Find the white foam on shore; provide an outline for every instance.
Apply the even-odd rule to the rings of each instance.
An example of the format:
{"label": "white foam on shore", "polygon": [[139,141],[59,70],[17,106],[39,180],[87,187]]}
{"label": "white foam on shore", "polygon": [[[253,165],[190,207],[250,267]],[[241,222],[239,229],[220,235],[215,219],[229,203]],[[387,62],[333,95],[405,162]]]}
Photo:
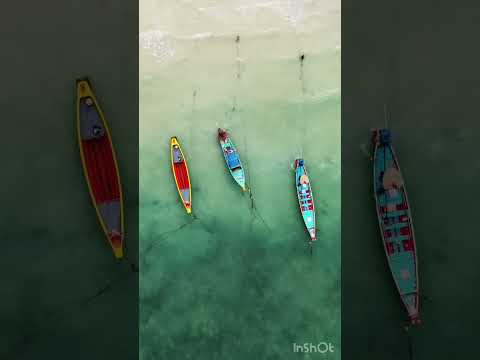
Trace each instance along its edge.
{"label": "white foam on shore", "polygon": [[141,48],[145,49],[149,49],[158,62],[162,61],[166,59],[175,55],[175,52],[166,34],[162,31],[154,30],[140,33],[139,38],[139,44]]}
{"label": "white foam on shore", "polygon": [[149,25],[142,30],[149,28],[183,38],[202,38],[215,36],[230,35],[238,33],[247,34],[254,34],[281,30],[286,31],[302,31],[306,28],[313,28],[335,19],[334,23],[335,31],[340,19],[340,11],[341,5],[340,0],[214,0],[188,1],[168,0],[148,3],[144,0],[140,5],[145,18],[143,22]]}
{"label": "white foam on shore", "polygon": [[194,41],[232,37],[238,35],[257,38],[274,34],[312,34],[320,28],[322,32],[334,33],[339,31],[341,0],[203,0],[199,1],[185,0],[165,0],[161,2],[149,2],[145,0],[140,3],[142,13],[147,15],[143,22],[146,26],[140,34],[140,46],[145,49],[150,49],[159,62],[176,54],[176,41]]}

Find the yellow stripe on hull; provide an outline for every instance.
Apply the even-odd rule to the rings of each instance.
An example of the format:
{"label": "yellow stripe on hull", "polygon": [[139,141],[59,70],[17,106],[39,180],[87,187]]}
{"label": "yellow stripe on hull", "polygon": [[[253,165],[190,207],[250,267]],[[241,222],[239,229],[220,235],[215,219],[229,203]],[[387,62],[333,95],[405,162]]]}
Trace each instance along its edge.
{"label": "yellow stripe on hull", "polygon": [[[123,240],[124,228],[124,212],[123,195],[117,160],[116,158],[115,151],[111,137],[109,128],[103,113],[93,92],[88,81],[89,80],[77,80],[77,97],[76,101],[77,119],[77,136],[82,164],[83,169],[92,202],[103,231],[113,251],[115,258],[119,259],[123,258],[123,246],[124,238]],[[96,202],[88,174],[85,157],[83,152],[81,134],[80,128],[81,124],[80,115],[80,100],[85,97],[89,97],[93,100],[102,122],[112,150],[113,161],[114,161],[119,189],[120,201],[120,228],[122,236],[122,246],[119,248],[115,248],[112,243],[105,223],[104,223],[103,218]]]}
{"label": "yellow stripe on hull", "polygon": [[[189,174],[188,165],[187,161],[181,146],[176,137],[172,137],[171,140],[170,144],[171,162],[172,173],[174,178],[177,189],[178,192],[183,205],[188,215],[192,213],[192,193],[191,182]],[[180,189],[175,172],[174,164],[174,160],[173,149],[175,145],[178,146],[179,149],[182,155],[185,165],[190,187],[190,201],[188,207],[187,205],[183,199],[181,190]]]}

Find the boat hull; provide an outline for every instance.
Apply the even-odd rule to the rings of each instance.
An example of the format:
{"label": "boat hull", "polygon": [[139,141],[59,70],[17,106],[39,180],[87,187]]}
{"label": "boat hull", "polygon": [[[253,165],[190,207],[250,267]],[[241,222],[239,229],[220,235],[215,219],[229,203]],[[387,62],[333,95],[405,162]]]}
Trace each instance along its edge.
{"label": "boat hull", "polygon": [[377,214],[381,235],[388,264],[401,299],[413,324],[419,322],[419,293],[418,268],[416,244],[410,207],[403,179],[397,158],[391,143],[389,129],[374,129],[372,135],[372,142],[374,151],[373,162],[373,183]]}
{"label": "boat hull", "polygon": [[123,210],[123,199],[120,178],[115,153],[110,134],[105,118],[90,86],[89,80],[77,80],[77,133],[82,163],[90,195],[102,228],[116,258],[123,258],[124,229]]}
{"label": "boat hull", "polygon": [[247,190],[246,184],[246,180],[245,171],[243,167],[238,153],[235,146],[228,133],[223,129],[218,129],[218,133],[219,141],[226,164],[229,171],[231,175],[237,184],[241,187],[243,191]]}
{"label": "boat hull", "polygon": [[300,210],[303,220],[310,237],[311,241],[316,241],[316,231],[315,210],[312,190],[310,182],[308,175],[303,159],[296,159],[294,167],[295,169],[295,181],[297,193],[297,197]]}
{"label": "boat hull", "polygon": [[192,198],[191,185],[188,168],[187,162],[179,142],[176,137],[172,137],[170,143],[172,172],[174,177],[175,182],[180,198],[185,209],[188,214],[192,214]]}

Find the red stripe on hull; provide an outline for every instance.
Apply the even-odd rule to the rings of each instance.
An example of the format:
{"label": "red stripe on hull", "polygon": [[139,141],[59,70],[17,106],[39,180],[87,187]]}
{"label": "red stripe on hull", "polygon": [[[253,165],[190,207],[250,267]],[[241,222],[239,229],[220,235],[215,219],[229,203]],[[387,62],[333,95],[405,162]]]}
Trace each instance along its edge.
{"label": "red stripe on hull", "polygon": [[177,181],[178,187],[182,190],[186,189],[190,189],[190,182],[187,170],[185,163],[175,163],[174,166],[175,177]]}
{"label": "red stripe on hull", "polygon": [[82,141],[82,148],[91,189],[96,203],[98,204],[115,200],[119,200],[120,196],[118,176],[113,155],[113,150],[107,136],[103,136],[102,138],[93,140],[86,140]]}

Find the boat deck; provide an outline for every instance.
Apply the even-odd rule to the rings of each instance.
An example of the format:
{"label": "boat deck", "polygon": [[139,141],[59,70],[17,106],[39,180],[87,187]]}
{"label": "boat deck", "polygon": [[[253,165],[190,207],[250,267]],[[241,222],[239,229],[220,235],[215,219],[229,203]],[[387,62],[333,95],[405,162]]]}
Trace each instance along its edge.
{"label": "boat deck", "polygon": [[400,294],[410,314],[416,312],[418,295],[417,270],[415,247],[415,243],[408,202],[405,190],[403,186],[392,186],[386,189],[384,175],[393,168],[395,171],[400,172],[395,156],[389,144],[383,144],[378,146],[375,159],[375,177],[374,181],[376,194],[379,219],[385,249],[391,271]]}

